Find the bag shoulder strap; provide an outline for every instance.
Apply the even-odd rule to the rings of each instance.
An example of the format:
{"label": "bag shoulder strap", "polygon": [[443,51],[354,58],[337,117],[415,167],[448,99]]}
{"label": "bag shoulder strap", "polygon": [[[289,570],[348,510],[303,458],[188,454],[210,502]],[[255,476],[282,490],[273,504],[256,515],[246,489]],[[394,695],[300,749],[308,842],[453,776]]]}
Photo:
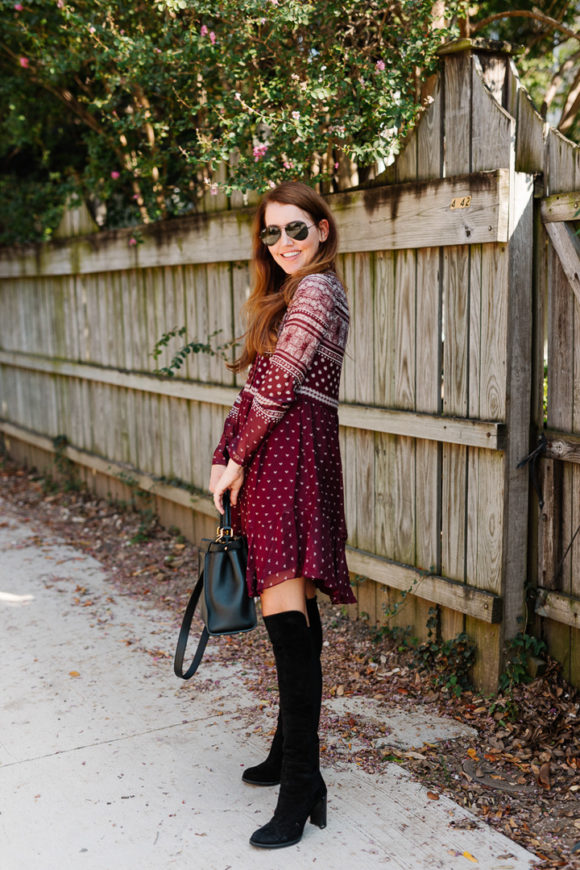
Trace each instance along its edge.
{"label": "bag shoulder strap", "polygon": [[205,625],[192,662],[188,669],[184,674],[183,667],[183,662],[192,620],[203,586],[203,571],[188,602],[183,619],[177,644],[174,660],[174,672],[176,676],[186,680],[192,677],[197,670],[203,657],[209,636],[207,629]]}

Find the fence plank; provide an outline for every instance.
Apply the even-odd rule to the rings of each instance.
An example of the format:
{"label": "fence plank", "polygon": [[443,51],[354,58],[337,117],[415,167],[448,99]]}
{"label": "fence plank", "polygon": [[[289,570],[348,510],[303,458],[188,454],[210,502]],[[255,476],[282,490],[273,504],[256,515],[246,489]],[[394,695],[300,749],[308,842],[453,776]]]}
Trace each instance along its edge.
{"label": "fence plank", "polygon": [[377,254],[375,258],[374,317],[376,325],[375,334],[376,338],[374,379],[375,387],[374,401],[376,405],[393,406],[394,384],[395,322],[395,256],[393,252],[384,251]]}
{"label": "fence plank", "polygon": [[[545,150],[544,137],[544,121],[535,108],[527,90],[522,86],[518,78],[517,87],[516,162],[515,167],[517,171],[532,173],[542,171],[544,167],[544,154]],[[512,60],[511,65],[513,71],[515,68]]]}
{"label": "fence plank", "polygon": [[[515,137],[515,121],[505,110],[489,90],[484,81],[484,74],[479,57],[474,57],[472,75],[472,112],[471,128],[472,132],[471,151],[471,171],[486,171],[492,167],[503,166],[509,167],[513,166],[515,156],[512,141]],[[479,123],[480,118],[485,118],[485,124]],[[506,60],[502,59],[499,64],[504,64]]]}
{"label": "fence plank", "polygon": [[[440,254],[435,248],[417,251],[417,351],[416,406],[418,410],[437,413],[441,406],[441,293]],[[418,567],[440,573],[441,488],[441,451],[438,446],[424,439],[417,439],[415,449],[416,471],[418,485],[416,505],[416,563]]]}
{"label": "fence plank", "polygon": [[343,465],[343,474],[345,490],[345,515],[348,534],[348,540],[351,546],[358,546],[358,516],[357,493],[358,489],[357,482],[358,477],[356,443],[356,431],[347,427],[344,431],[341,449]]}
{"label": "fence plank", "polygon": [[[446,178],[330,195],[327,200],[337,220],[342,253],[357,253],[389,249],[403,249],[507,240],[509,170],[503,167],[491,172],[469,174],[469,169],[455,170],[456,157],[451,141],[446,149]],[[35,246],[15,258],[11,249],[0,250],[0,278],[41,275],[92,274],[96,272],[176,266],[191,263],[213,264],[249,260],[251,233],[246,219],[251,216],[243,211],[221,213],[143,227],[143,244],[133,248],[127,245],[128,231],[120,230],[115,233],[99,233],[97,245],[90,237],[71,241],[67,246],[46,244],[39,259]],[[455,112],[455,123],[468,123],[469,103]],[[468,207],[450,209],[450,203],[469,194],[472,198]],[[469,130],[457,141],[457,147],[464,148],[469,139]],[[108,251],[106,261],[101,254],[104,248]],[[447,124],[448,136],[453,125]]]}
{"label": "fence plank", "polygon": [[354,401],[356,397],[356,365],[358,349],[358,295],[354,288],[356,280],[353,255],[347,254],[341,257],[341,271],[344,276],[347,288],[349,289],[350,326],[343,366],[339,397],[341,402]]}
{"label": "fence plank", "polygon": [[354,282],[351,292],[351,298],[356,298],[356,317],[353,326],[356,350],[353,361],[354,365],[354,397],[357,403],[364,404],[372,403],[374,396],[374,359],[375,333],[373,280],[374,264],[371,254],[356,254],[353,262]]}
{"label": "fence plank", "polygon": [[420,120],[417,130],[417,180],[437,179],[441,177],[443,166],[443,140],[441,133],[443,104],[441,83],[438,79],[432,96],[432,100]]}
{"label": "fence plank", "polygon": [[451,176],[470,171],[471,161],[470,147],[471,125],[470,111],[472,84],[472,66],[473,60],[470,54],[466,53],[461,56],[455,56],[444,59],[444,88],[445,98],[444,121],[445,149],[445,176]]}
{"label": "fence plank", "polygon": [[580,242],[575,233],[565,222],[553,223],[548,222],[546,226],[546,230],[559,260],[562,269],[578,302],[580,302]]}
{"label": "fence plank", "polygon": [[545,223],[577,220],[580,207],[580,189],[575,191],[565,192],[544,198],[541,205],[541,219]]}
{"label": "fence plank", "polygon": [[548,315],[548,349],[549,371],[548,408],[548,426],[563,431],[571,432],[573,419],[572,405],[570,400],[573,394],[573,359],[569,350],[573,345],[574,307],[574,298],[556,252],[550,245],[548,257],[548,270],[550,289],[550,303]]}
{"label": "fence plank", "polygon": [[578,156],[580,152],[580,147],[574,144],[554,128],[550,128],[547,133],[546,143],[547,147],[547,165],[545,169],[546,191],[549,196],[576,189],[576,176],[578,168]]}

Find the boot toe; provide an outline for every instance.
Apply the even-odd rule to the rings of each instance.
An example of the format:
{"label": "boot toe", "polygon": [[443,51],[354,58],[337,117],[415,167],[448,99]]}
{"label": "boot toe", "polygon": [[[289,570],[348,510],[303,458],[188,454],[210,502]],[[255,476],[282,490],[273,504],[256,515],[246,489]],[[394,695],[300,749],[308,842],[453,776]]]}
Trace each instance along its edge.
{"label": "boot toe", "polygon": [[299,842],[302,836],[304,825],[299,822],[289,823],[281,822],[275,818],[253,833],[250,839],[250,844],[256,847],[270,849],[281,848],[293,845]]}
{"label": "boot toe", "polygon": [[245,769],[242,774],[242,780],[246,783],[257,786],[277,786],[280,782],[280,770],[263,764]]}

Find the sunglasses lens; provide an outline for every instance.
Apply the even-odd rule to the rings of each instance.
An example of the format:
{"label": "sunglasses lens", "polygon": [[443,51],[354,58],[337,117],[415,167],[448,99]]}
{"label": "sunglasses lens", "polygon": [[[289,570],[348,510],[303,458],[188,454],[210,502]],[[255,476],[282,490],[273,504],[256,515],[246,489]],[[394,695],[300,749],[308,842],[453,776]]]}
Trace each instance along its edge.
{"label": "sunglasses lens", "polygon": [[[300,241],[305,240],[308,235],[309,228],[305,222],[301,221],[293,221],[284,227],[286,233],[289,238]],[[267,246],[271,246],[277,243],[281,236],[282,232],[280,227],[273,225],[264,228],[260,234],[261,241]]]}
{"label": "sunglasses lens", "polygon": [[305,240],[308,235],[308,228],[306,224],[302,221],[295,221],[288,224],[286,228],[287,235],[291,238],[295,240]]}
{"label": "sunglasses lens", "polygon": [[280,239],[281,235],[281,231],[279,227],[275,226],[270,226],[263,229],[260,234],[261,241],[267,246],[272,246]]}

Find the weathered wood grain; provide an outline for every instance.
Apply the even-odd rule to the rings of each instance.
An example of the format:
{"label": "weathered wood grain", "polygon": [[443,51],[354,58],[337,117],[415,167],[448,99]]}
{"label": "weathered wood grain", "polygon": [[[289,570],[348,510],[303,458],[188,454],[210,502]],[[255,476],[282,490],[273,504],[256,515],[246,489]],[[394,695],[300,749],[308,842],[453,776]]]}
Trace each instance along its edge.
{"label": "weathered wood grain", "polygon": [[560,263],[561,268],[569,283],[570,287],[578,302],[580,302],[580,241],[573,229],[563,222],[548,222],[546,226],[546,230]]}
{"label": "weathered wood grain", "polygon": [[[349,253],[393,249],[403,249],[506,240],[508,209],[506,194],[509,186],[509,171],[502,167],[490,172],[459,175],[449,164],[446,178],[330,195],[327,200],[337,220],[342,252]],[[72,240],[69,245],[45,246],[40,257],[34,245],[15,256],[13,249],[1,249],[0,254],[0,278],[45,275],[90,274],[94,272],[165,267],[196,263],[224,263],[250,259],[250,216],[243,212],[230,212],[191,218],[143,229],[143,245],[128,247],[126,231],[120,230],[113,234],[101,233],[93,239]],[[469,207],[450,209],[450,203],[470,195],[472,199]],[[453,160],[452,150],[447,148],[447,160]]]}
{"label": "weathered wood grain", "polygon": [[374,266],[372,255],[368,254],[356,254],[353,260],[353,284],[350,289],[350,298],[355,300],[355,316],[352,328],[355,339],[354,350],[354,400],[361,404],[369,404],[373,402],[374,396],[374,367],[375,329],[373,288]]}
{"label": "weathered wood grain", "polygon": [[403,142],[401,151],[398,156],[395,163],[395,176],[397,183],[402,183],[416,180],[417,176],[418,133],[417,127],[411,131],[411,132],[405,141]]}
{"label": "weathered wood grain", "polygon": [[550,590],[539,588],[535,609],[536,614],[542,617],[553,620],[560,625],[565,625],[576,629],[580,629],[580,597],[567,595]]}
{"label": "weathered wood grain", "polygon": [[460,56],[445,58],[444,64],[444,91],[445,95],[444,120],[445,153],[444,166],[444,175],[449,177],[471,171],[470,139],[471,135],[471,119],[470,115],[473,59],[470,54],[466,53]]}
{"label": "weathered wood grain", "polygon": [[578,220],[580,211],[580,189],[575,191],[560,193],[544,198],[541,204],[541,216],[544,223]]}
{"label": "weathered wood grain", "polygon": [[[494,71],[488,68],[485,75],[479,58],[475,57],[473,61],[472,78],[471,109],[472,113],[471,126],[472,133],[471,150],[471,171],[483,171],[500,166],[513,167],[515,162],[515,152],[512,143],[515,138],[515,121],[501,105],[503,84],[499,89],[499,93],[493,94],[487,86],[492,83]],[[498,61],[502,69],[505,64],[505,59]],[[485,118],[485,123],[481,123],[481,118]]]}
{"label": "weathered wood grain", "polygon": [[511,105],[508,105],[508,110],[516,119],[516,158],[515,167],[516,171],[530,173],[543,171],[544,164],[545,146],[544,139],[546,126],[541,116],[535,107],[528,92],[522,85],[514,62],[510,59],[510,76],[512,95]]}
{"label": "weathered wood grain", "polygon": [[546,139],[547,157],[544,169],[546,185],[546,193],[550,196],[563,192],[577,189],[580,185],[580,178],[576,177],[578,169],[578,156],[580,152],[580,147],[569,140],[553,127],[547,131]]}
{"label": "weathered wood grain", "polygon": [[[417,251],[417,293],[416,356],[417,375],[416,380],[416,407],[418,411],[438,413],[441,407],[441,340],[442,294],[440,253],[438,249],[433,248]],[[416,496],[416,563],[418,567],[440,574],[441,485],[441,449],[422,437],[416,441],[415,448],[416,471],[418,486]]]}
{"label": "weathered wood grain", "polygon": [[569,349],[573,347],[574,298],[557,253],[550,247],[548,257],[548,276],[550,291],[550,302],[548,312],[548,350],[549,372],[548,407],[547,414],[548,426],[561,431],[572,432],[573,414],[571,400],[573,393],[573,358]]}
{"label": "weathered wood grain", "polygon": [[417,172],[416,177],[418,181],[437,179],[442,176],[443,164],[443,138],[441,134],[443,105],[441,80],[438,78],[428,107],[422,115],[417,128]]}

